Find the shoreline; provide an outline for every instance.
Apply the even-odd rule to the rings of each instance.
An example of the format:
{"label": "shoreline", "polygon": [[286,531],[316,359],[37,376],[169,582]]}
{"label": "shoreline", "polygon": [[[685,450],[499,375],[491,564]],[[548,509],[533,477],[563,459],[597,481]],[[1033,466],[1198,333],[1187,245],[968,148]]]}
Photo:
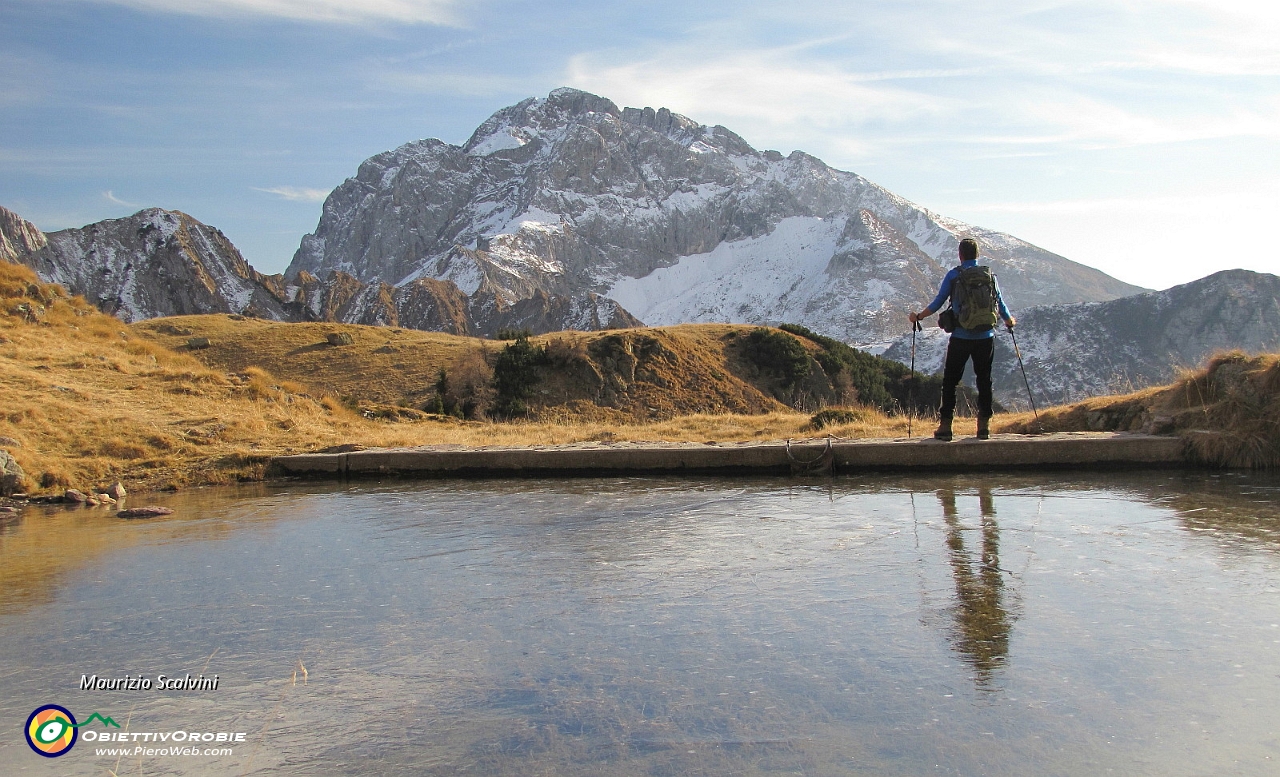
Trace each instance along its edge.
{"label": "shoreline", "polygon": [[946,444],[927,437],[862,439],[812,438],[800,441],[696,443],[587,442],[562,445],[524,446],[424,446],[276,456],[269,463],[265,476],[322,479],[398,476],[433,478],[582,477],[651,474],[843,474],[878,471],[938,471],[1191,466],[1183,440],[1177,437],[1122,433],[1069,432],[1040,435],[996,434],[987,442],[967,437]]}

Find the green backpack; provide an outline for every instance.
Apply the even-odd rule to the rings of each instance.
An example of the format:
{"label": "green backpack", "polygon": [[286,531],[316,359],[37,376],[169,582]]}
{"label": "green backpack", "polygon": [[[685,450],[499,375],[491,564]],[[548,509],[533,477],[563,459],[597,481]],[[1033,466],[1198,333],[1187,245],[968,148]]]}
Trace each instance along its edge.
{"label": "green backpack", "polygon": [[962,269],[953,283],[951,302],[959,326],[969,330],[986,330],[994,328],[998,321],[997,297],[995,279],[988,266],[974,266]]}

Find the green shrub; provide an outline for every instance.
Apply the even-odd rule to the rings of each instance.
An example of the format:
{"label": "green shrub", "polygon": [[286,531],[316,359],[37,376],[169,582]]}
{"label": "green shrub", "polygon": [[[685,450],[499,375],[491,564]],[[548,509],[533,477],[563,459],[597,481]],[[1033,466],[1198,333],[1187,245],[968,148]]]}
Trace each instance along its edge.
{"label": "green shrub", "polygon": [[493,369],[493,385],[496,395],[490,412],[497,417],[510,418],[527,414],[528,408],[526,401],[532,397],[535,388],[540,379],[538,367],[546,363],[545,349],[530,343],[527,336],[522,335],[505,347],[496,359]]}
{"label": "green shrub", "polygon": [[803,345],[793,336],[781,331],[762,327],[753,330],[747,337],[742,352],[757,368],[778,378],[784,388],[793,387],[810,374],[811,369],[809,356]]}
{"label": "green shrub", "polygon": [[[818,334],[802,326],[794,324],[781,324],[780,329],[811,341],[824,349],[814,358],[833,381],[842,372],[847,375],[859,403],[874,406],[885,412],[905,412],[909,407],[917,415],[932,415],[941,403],[942,375],[926,375],[918,371],[914,375],[914,387],[910,368],[893,360],[866,353],[835,339]],[[958,388],[957,397],[960,410],[977,407],[975,392],[962,384]]]}
{"label": "green shrub", "polygon": [[495,339],[513,341],[513,340],[526,339],[533,336],[533,332],[527,328],[518,329],[509,327],[505,327],[497,330],[495,334]]}
{"label": "green shrub", "polygon": [[866,413],[847,409],[826,409],[815,414],[810,420],[809,427],[815,430],[820,430],[828,426],[838,426],[866,419]]}

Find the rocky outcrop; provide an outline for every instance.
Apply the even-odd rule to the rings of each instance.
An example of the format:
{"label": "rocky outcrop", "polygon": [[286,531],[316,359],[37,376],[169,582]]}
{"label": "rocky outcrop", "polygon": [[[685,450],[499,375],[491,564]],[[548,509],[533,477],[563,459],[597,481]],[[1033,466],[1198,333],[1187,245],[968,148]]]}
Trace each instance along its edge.
{"label": "rocky outcrop", "polygon": [[529,99],[493,114],[462,147],[432,139],[416,141],[364,161],[355,175],[331,192],[315,233],[305,237],[287,272],[289,278],[343,271],[364,283],[403,284],[423,278],[452,282],[470,298],[483,290],[510,306],[538,292],[582,300],[583,293],[603,294],[649,325],[704,321],[798,323],[850,342],[870,344],[891,340],[898,330],[900,312],[933,295],[935,280],[954,262],[959,235],[978,236],[1006,291],[1029,305],[1104,300],[1143,291],[1012,237],[951,220],[925,210],[852,173],[835,170],[808,154],[758,151],[726,128],[705,126],[666,110],[620,108],[603,97],[561,88],[544,99]]}
{"label": "rocky outcrop", "polygon": [[25,477],[25,473],[14,457],[6,450],[0,449],[0,496],[9,496],[22,490]]}
{"label": "rocky outcrop", "polygon": [[0,206],[0,260],[21,263],[28,256],[45,247],[47,242],[45,236],[37,227],[11,211]]}
{"label": "rocky outcrop", "polygon": [[[1015,312],[1018,322],[1016,332],[1031,387],[1040,406],[1070,402],[1091,396],[1126,392],[1172,381],[1179,369],[1199,367],[1216,352],[1237,349],[1253,352],[1280,351],[1280,276],[1234,269],[1168,289],[1100,303],[1037,307]],[[1009,336],[1002,331],[997,336],[993,382],[997,398],[1007,406],[1027,408],[1027,394]],[[940,372],[946,348],[946,335],[933,327],[917,343],[916,366],[926,373]],[[910,358],[910,337],[902,336],[884,355],[906,364]]]}

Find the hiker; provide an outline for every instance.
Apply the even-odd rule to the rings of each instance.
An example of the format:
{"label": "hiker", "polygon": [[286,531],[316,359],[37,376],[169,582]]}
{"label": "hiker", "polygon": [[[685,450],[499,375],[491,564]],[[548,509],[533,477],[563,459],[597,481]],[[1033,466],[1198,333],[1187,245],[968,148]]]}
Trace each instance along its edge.
{"label": "hiker", "polygon": [[949,299],[952,307],[940,316],[939,326],[951,333],[945,363],[939,427],[933,435],[938,440],[949,441],[953,440],[952,423],[956,400],[956,390],[964,372],[966,363],[972,358],[978,391],[977,438],[984,440],[989,439],[992,410],[991,374],[993,361],[994,329],[998,316],[1012,332],[1015,322],[1002,299],[997,282],[989,267],[977,265],[979,247],[976,240],[964,237],[959,244],[960,266],[951,269],[944,278],[937,296],[923,311],[910,313],[909,319],[912,324],[937,312]]}

